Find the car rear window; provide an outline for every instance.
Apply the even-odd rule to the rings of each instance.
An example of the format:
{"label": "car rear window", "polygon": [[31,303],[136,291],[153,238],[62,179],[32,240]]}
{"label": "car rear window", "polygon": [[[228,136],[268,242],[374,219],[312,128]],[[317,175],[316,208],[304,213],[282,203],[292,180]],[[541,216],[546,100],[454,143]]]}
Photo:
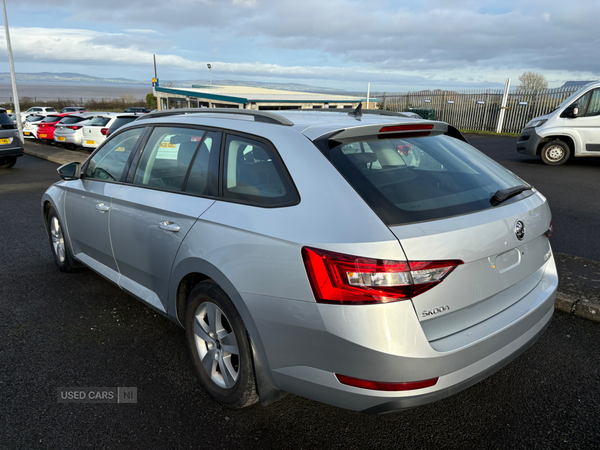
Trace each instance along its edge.
{"label": "car rear window", "polygon": [[98,116],[100,117],[94,117],[88,124],[88,126],[98,126],[102,127],[106,125],[107,125],[110,120],[110,118],[106,117],[102,117]]}
{"label": "car rear window", "polygon": [[[332,163],[384,222],[389,226],[444,218],[491,208],[490,200],[497,190],[525,184],[522,180],[466,143],[448,136],[433,136],[392,139],[360,140],[348,143],[339,143],[329,151]],[[532,194],[532,191],[526,191],[510,200],[515,201]]]}
{"label": "car rear window", "polygon": [[46,116],[36,115],[30,115],[26,118],[26,122],[34,122],[42,120]]}
{"label": "car rear window", "polygon": [[60,120],[60,124],[72,124],[80,122],[84,120],[88,120],[84,117],[76,116],[69,116],[65,117]]}
{"label": "car rear window", "polygon": [[129,123],[137,119],[138,116],[129,116],[125,117],[118,117],[113,123],[110,128],[111,132],[119,128],[124,125]]}
{"label": "car rear window", "polygon": [[16,124],[13,121],[6,111],[2,111],[1,113],[0,111],[0,126],[4,129],[11,129],[16,128]]}
{"label": "car rear window", "polygon": [[40,122],[43,123],[51,123],[60,121],[63,118],[60,116],[45,116],[47,117]]}

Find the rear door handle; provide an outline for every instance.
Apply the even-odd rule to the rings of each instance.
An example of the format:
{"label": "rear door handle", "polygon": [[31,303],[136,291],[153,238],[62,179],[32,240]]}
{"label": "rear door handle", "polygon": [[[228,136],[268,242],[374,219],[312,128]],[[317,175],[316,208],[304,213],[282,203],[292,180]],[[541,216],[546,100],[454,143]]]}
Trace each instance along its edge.
{"label": "rear door handle", "polygon": [[181,228],[179,224],[167,221],[163,221],[158,224],[158,227],[162,230],[172,232],[176,232],[180,231]]}
{"label": "rear door handle", "polygon": [[95,205],[96,210],[97,210],[102,213],[109,211],[110,207],[107,205],[103,203],[99,203]]}

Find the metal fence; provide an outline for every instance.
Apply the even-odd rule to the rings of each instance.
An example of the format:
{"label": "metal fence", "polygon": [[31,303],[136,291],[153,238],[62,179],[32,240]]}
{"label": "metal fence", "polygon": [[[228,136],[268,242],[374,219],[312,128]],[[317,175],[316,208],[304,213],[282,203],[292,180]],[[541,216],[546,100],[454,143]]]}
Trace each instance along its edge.
{"label": "metal fence", "polygon": [[504,109],[504,117],[501,119],[502,104],[504,93],[504,89],[494,89],[470,91],[442,91],[442,90],[387,94],[388,93],[377,94],[380,108],[400,112],[408,111],[412,109],[433,109],[435,113],[435,120],[441,120],[462,130],[479,131],[495,131],[507,133],[520,133],[528,121],[535,117],[549,113],[573,93],[578,90],[580,86],[535,91],[513,90],[508,93],[507,100]]}

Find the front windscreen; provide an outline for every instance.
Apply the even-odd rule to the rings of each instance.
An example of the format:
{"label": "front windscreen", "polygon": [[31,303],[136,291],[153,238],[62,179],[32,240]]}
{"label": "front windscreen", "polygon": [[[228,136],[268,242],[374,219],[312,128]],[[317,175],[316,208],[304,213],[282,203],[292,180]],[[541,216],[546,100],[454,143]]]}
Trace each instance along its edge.
{"label": "front windscreen", "polygon": [[[348,143],[340,143],[329,151],[332,163],[387,225],[393,225],[438,219],[477,211],[493,207],[490,200],[498,190],[523,185],[523,181],[466,143],[444,135],[426,137],[361,140]],[[515,199],[532,194],[528,191]]]}

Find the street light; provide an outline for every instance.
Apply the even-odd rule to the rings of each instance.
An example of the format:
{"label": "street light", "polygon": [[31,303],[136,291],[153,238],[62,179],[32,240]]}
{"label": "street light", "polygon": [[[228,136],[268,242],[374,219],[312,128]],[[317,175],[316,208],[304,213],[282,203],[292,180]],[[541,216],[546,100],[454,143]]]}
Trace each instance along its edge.
{"label": "street light", "polygon": [[7,48],[8,52],[10,69],[11,74],[12,86],[17,124],[20,140],[24,143],[23,129],[22,125],[19,102],[16,83],[16,77],[14,68],[14,64],[11,45],[9,29],[8,25],[5,1],[2,0],[4,17],[5,28]]}
{"label": "street light", "polygon": [[212,87],[212,73],[211,64],[209,63],[208,62],[207,66],[210,72],[210,84]]}

